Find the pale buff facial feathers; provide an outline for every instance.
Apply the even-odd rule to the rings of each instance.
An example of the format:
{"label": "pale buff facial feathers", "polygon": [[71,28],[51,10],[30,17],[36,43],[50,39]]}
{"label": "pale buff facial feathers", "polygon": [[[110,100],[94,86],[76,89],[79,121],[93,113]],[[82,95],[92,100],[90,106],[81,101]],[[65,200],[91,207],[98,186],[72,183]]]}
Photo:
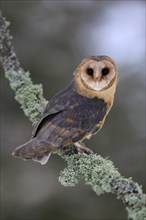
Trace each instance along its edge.
{"label": "pale buff facial feathers", "polygon": [[91,57],[85,58],[77,68],[74,75],[75,75],[75,80],[77,87],[77,91],[82,95],[91,98],[95,97],[103,99],[109,106],[109,110],[110,109],[113,103],[114,96],[118,79],[118,71],[116,65],[113,60],[110,57],[104,56],[97,57],[93,56]]}

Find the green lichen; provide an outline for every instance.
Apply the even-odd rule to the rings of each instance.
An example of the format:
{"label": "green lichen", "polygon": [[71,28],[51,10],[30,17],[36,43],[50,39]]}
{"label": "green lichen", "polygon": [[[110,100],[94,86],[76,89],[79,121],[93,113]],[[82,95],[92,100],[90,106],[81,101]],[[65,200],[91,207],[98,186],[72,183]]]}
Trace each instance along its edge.
{"label": "green lichen", "polygon": [[30,74],[29,72],[25,72],[22,70],[18,72],[14,71],[9,71],[5,73],[6,77],[9,79],[11,88],[15,91],[15,98],[20,105],[24,112],[27,117],[34,123],[38,121],[38,120],[41,116],[44,110],[46,105],[47,105],[47,101],[43,98],[43,89],[41,84],[39,85],[34,85],[31,80],[30,78]]}
{"label": "green lichen", "polygon": [[141,207],[138,208],[140,209],[132,208],[126,208],[128,215],[128,219],[139,220],[146,220],[146,209],[145,204],[146,202],[146,198],[145,199],[144,203],[145,201],[145,203],[142,204],[143,203],[139,203],[141,204]]}
{"label": "green lichen", "polygon": [[128,194],[130,195],[126,194],[125,197],[125,198],[128,204],[128,208],[127,206],[126,209],[128,213],[128,217],[129,219],[138,220],[146,220],[146,195],[142,194],[142,191],[141,193],[136,196],[137,195]]}
{"label": "green lichen", "polygon": [[11,88],[15,91],[15,98],[20,105],[23,110],[25,114],[33,123],[37,122],[40,118],[48,102],[44,99],[42,85],[34,85],[30,77],[30,73],[29,72],[25,72],[21,67],[18,59],[14,50],[12,43],[12,36],[11,36],[8,28],[10,23],[4,18],[3,19],[2,14],[0,11],[0,60],[4,69],[5,75],[8,79],[10,83]]}
{"label": "green lichen", "polygon": [[146,209],[145,204],[146,206],[145,196],[142,192],[141,186],[136,183],[130,178],[125,178],[121,176],[121,175],[110,160],[102,158],[100,155],[92,154],[88,155],[83,153],[79,153],[75,152],[74,147],[72,146],[66,149],[61,151],[60,154],[67,162],[67,167],[62,171],[61,171],[59,179],[60,183],[64,186],[70,186],[68,187],[75,186],[81,179],[85,179],[85,184],[90,185],[93,190],[98,196],[104,193],[108,193],[110,192],[116,194],[118,199],[122,199],[126,207],[129,219],[138,220],[142,220],[146,219]]}
{"label": "green lichen", "polygon": [[111,190],[111,183],[113,179],[119,177],[120,175],[117,170],[113,165],[113,164],[110,160],[104,159],[100,156],[95,154],[91,154],[89,155],[82,153],[83,154],[80,153],[69,156],[67,160],[67,168],[63,171],[61,173],[59,179],[62,185],[68,186],[72,186],[76,184],[77,183],[79,179],[84,178],[86,184],[91,185],[92,189],[97,193],[97,195],[103,194],[105,192],[110,192]]}

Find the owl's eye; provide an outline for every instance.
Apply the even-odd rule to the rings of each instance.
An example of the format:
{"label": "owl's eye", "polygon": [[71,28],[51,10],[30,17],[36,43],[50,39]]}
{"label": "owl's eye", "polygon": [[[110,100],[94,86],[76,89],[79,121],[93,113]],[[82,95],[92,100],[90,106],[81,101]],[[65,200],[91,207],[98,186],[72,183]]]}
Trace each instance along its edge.
{"label": "owl's eye", "polygon": [[87,68],[87,73],[89,76],[93,76],[94,72],[95,71],[91,68]]}
{"label": "owl's eye", "polygon": [[110,69],[108,68],[103,68],[102,71],[102,76],[104,76],[108,75],[108,74],[110,71]]}

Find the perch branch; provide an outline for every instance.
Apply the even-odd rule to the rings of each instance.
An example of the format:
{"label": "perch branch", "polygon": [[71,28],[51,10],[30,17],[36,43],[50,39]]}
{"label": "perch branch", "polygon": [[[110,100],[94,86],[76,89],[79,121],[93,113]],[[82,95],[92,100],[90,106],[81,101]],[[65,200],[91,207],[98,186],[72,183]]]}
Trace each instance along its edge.
{"label": "perch branch", "polygon": [[[90,185],[97,195],[110,192],[116,194],[118,199],[122,199],[123,202],[127,211],[128,217],[129,219],[138,220],[142,220],[146,219],[146,197],[143,193],[141,187],[135,182],[130,178],[125,178],[121,176],[121,175],[110,160],[105,159],[98,155],[94,154],[87,155],[83,153],[76,153],[74,146],[71,146],[66,149],[62,150],[58,153],[67,163],[67,167],[61,173],[59,179],[60,183],[64,186],[75,186],[82,177],[84,179],[86,184]],[[31,80],[29,72],[25,72],[21,67],[12,45],[12,38],[9,32],[8,28],[9,24],[2,16],[0,13],[0,60],[4,70],[5,75],[8,79],[10,83],[11,88],[15,91],[15,98],[21,106],[26,116],[34,123],[40,118],[45,107],[47,102],[43,97],[42,85],[34,85]]]}
{"label": "perch branch", "polygon": [[30,77],[30,73],[27,71],[26,73],[21,67],[19,61],[15,53],[14,49],[12,45],[12,37],[11,37],[8,29],[9,23],[2,16],[2,14],[0,14],[0,61],[4,69],[5,75],[8,79],[10,83],[11,88],[15,91],[15,98],[21,106],[25,114],[31,121],[35,123],[40,117],[47,103],[47,102],[43,97],[43,92],[42,85],[34,85]]}

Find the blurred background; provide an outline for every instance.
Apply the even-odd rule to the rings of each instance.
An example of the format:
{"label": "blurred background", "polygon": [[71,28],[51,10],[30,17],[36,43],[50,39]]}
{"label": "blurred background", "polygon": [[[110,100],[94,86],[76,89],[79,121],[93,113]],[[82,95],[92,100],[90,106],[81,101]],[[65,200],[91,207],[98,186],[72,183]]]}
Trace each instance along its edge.
{"label": "blurred background", "polygon": [[[72,73],[83,58],[92,55],[107,55],[112,57],[117,64],[119,71],[119,82],[113,108],[109,115],[103,128],[99,133],[86,143],[95,152],[112,160],[123,176],[130,177],[145,188],[145,105],[145,79],[144,75],[145,69],[145,1],[28,1],[12,1],[2,0],[1,5],[3,14],[11,23],[10,29],[13,36],[13,42],[15,50],[23,68],[30,71],[33,82],[43,85],[45,98],[49,99],[60,90],[67,86],[72,78]],[[121,201],[111,194],[106,194],[98,197],[83,181],[74,188],[62,187],[58,181],[59,173],[66,165],[64,161],[57,155],[53,155],[45,167],[31,161],[24,161],[11,156],[12,151],[18,146],[26,142],[31,136],[32,126],[30,121],[24,115],[18,104],[14,99],[14,93],[9,86],[9,82],[5,79],[3,70],[1,66],[0,76],[1,114],[1,219],[4,220],[44,220],[48,219],[53,220],[127,220],[126,212]]]}

